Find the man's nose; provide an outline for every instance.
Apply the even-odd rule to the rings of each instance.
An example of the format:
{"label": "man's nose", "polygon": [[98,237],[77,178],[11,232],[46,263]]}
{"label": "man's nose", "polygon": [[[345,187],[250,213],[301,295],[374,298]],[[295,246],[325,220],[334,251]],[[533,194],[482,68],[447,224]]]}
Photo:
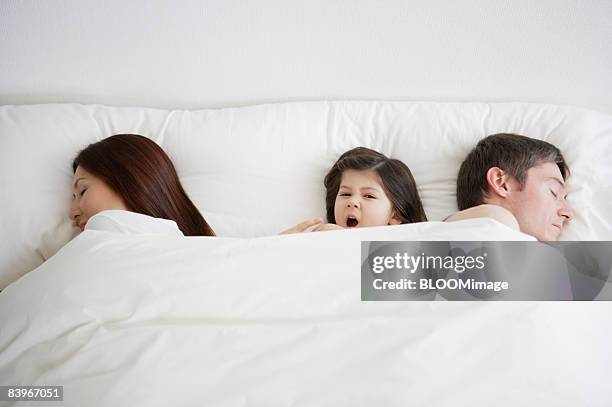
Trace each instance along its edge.
{"label": "man's nose", "polygon": [[558,214],[562,217],[563,217],[565,222],[569,222],[570,221],[574,218],[574,214],[572,210],[566,202],[564,202],[562,207],[559,210]]}

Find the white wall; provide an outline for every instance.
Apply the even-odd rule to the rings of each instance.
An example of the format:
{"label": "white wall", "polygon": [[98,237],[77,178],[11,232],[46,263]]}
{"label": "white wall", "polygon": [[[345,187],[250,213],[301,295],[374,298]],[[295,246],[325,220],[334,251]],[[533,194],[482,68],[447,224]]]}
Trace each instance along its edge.
{"label": "white wall", "polygon": [[72,102],[176,108],[218,107],[291,100],[336,99],[388,99],[454,101],[529,101],[576,105],[612,112],[612,2],[603,0],[580,1],[562,0],[403,1],[399,0],[204,1],[122,0],[105,1],[57,0],[3,0],[0,5],[0,104]]}

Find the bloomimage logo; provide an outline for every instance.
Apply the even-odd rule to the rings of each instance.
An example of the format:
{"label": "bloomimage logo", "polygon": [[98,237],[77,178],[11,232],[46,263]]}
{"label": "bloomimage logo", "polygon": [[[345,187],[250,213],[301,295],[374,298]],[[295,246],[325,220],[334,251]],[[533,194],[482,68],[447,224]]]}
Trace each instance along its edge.
{"label": "bloomimage logo", "polygon": [[456,242],[362,242],[362,300],[583,300],[612,300],[612,283],[609,279],[612,260],[612,242]]}
{"label": "bloomimage logo", "polygon": [[[436,270],[453,271],[460,274],[468,270],[484,270],[487,253],[477,256],[430,256],[422,253],[418,256],[412,256],[405,252],[395,254],[395,256],[376,256],[372,258],[372,270],[376,275],[389,270],[397,271],[402,270],[413,274],[419,271],[427,271]],[[403,278],[393,281],[386,281],[381,278],[376,278],[373,283],[374,290],[434,290],[492,290],[496,292],[510,288],[506,281],[477,281],[473,278],[466,279],[452,278],[445,279],[439,278],[425,278],[413,279]]]}

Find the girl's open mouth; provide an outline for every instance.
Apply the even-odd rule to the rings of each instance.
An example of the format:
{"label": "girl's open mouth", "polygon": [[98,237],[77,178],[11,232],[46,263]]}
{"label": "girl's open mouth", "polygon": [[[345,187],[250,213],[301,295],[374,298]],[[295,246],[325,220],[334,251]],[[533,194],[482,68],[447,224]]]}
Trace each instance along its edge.
{"label": "girl's open mouth", "polygon": [[355,227],[357,226],[359,222],[358,221],[355,217],[351,216],[349,216],[346,221],[347,228],[348,227]]}

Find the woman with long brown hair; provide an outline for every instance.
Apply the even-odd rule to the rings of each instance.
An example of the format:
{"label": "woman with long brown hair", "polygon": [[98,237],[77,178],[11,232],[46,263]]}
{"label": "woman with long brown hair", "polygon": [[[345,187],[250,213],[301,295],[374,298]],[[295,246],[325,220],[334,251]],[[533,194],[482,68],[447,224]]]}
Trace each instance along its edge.
{"label": "woman with long brown hair", "polygon": [[146,137],[134,134],[118,134],[92,144],[79,152],[72,164],[74,174],[73,187],[74,191],[70,214],[75,226],[82,230],[91,217],[104,210],[123,210],[174,221],[185,236],[214,236],[214,232],[187,195],[181,184],[173,164],[161,147]]}

